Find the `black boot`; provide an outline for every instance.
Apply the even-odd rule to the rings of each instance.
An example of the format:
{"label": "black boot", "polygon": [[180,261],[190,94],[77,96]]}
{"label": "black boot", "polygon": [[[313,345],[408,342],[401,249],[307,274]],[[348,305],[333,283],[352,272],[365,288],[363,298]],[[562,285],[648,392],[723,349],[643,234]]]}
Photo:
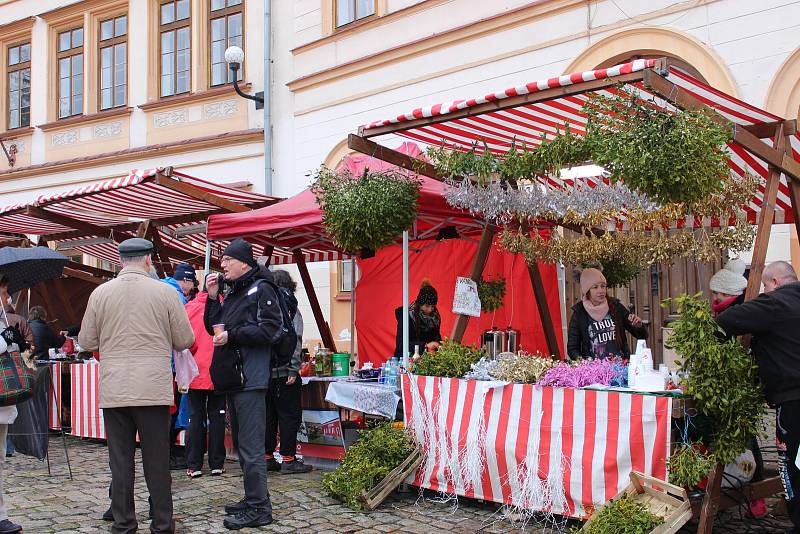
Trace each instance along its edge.
{"label": "black boot", "polygon": [[244,497],[238,502],[226,505],[224,509],[226,515],[235,515],[239,513],[248,509],[249,508],[245,501]]}
{"label": "black boot", "polygon": [[272,514],[264,509],[248,508],[240,512],[235,515],[226,517],[222,525],[231,530],[236,530],[244,528],[265,526],[271,524],[273,520]]}
{"label": "black boot", "polygon": [[114,521],[114,517],[110,506],[103,514],[102,516],[102,520],[107,521]]}

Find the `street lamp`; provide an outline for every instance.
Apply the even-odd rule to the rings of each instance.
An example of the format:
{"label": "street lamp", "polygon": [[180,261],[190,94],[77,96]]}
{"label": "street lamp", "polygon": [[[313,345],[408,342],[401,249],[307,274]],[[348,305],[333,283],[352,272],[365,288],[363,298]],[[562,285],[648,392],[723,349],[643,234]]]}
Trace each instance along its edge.
{"label": "street lamp", "polygon": [[264,109],[264,93],[263,91],[250,95],[242,91],[238,83],[238,72],[244,60],[244,52],[239,46],[231,46],[226,49],[224,55],[225,61],[227,62],[232,75],[232,83],[235,90],[239,96],[254,101],[256,109]]}

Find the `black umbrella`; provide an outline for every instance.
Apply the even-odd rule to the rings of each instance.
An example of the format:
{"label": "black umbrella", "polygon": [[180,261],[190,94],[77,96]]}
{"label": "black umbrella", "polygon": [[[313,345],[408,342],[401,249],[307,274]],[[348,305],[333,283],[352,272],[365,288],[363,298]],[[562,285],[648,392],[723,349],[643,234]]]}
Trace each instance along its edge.
{"label": "black umbrella", "polygon": [[24,248],[6,247],[0,248],[0,274],[7,276],[9,283],[8,292],[12,294],[22,289],[30,288],[41,282],[60,277],[65,266],[69,260],[66,256],[47,247],[39,246]]}

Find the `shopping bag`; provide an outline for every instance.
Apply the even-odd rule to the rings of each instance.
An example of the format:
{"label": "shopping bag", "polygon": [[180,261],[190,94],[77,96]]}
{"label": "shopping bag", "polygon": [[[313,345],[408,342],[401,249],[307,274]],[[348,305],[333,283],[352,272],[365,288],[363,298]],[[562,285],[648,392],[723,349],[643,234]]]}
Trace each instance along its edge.
{"label": "shopping bag", "polygon": [[0,406],[13,406],[31,398],[35,379],[35,370],[28,365],[23,356],[17,351],[10,351],[6,350],[0,354]]}
{"label": "shopping bag", "polygon": [[175,371],[175,378],[179,393],[184,393],[188,390],[191,383],[199,374],[198,367],[194,358],[189,350],[174,351],[173,356]]}

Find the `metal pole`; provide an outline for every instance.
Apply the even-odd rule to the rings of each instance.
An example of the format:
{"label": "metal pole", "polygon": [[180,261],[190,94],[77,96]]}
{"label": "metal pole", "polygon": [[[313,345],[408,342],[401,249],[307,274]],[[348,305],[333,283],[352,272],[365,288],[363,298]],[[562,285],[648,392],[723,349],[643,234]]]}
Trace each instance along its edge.
{"label": "metal pole", "polygon": [[264,133],[264,159],[265,181],[265,195],[273,195],[272,180],[272,154],[271,143],[272,135],[271,112],[271,67],[272,63],[271,52],[271,0],[264,0],[264,106],[263,111]]}
{"label": "metal pole", "polygon": [[403,231],[403,238],[402,263],[403,289],[403,311],[402,318],[403,348],[402,360],[404,368],[408,368],[409,342],[409,235],[408,231]]}
{"label": "metal pole", "polygon": [[350,336],[351,337],[350,344],[350,350],[351,358],[353,358],[355,354],[355,322],[356,292],[355,288],[356,282],[356,275],[357,263],[355,259],[351,259],[351,291],[350,298],[351,307],[350,305],[351,318],[350,325],[351,323]]}
{"label": "metal pole", "polygon": [[211,247],[211,244],[209,240],[207,240],[205,249],[204,270],[206,276],[210,273]]}

